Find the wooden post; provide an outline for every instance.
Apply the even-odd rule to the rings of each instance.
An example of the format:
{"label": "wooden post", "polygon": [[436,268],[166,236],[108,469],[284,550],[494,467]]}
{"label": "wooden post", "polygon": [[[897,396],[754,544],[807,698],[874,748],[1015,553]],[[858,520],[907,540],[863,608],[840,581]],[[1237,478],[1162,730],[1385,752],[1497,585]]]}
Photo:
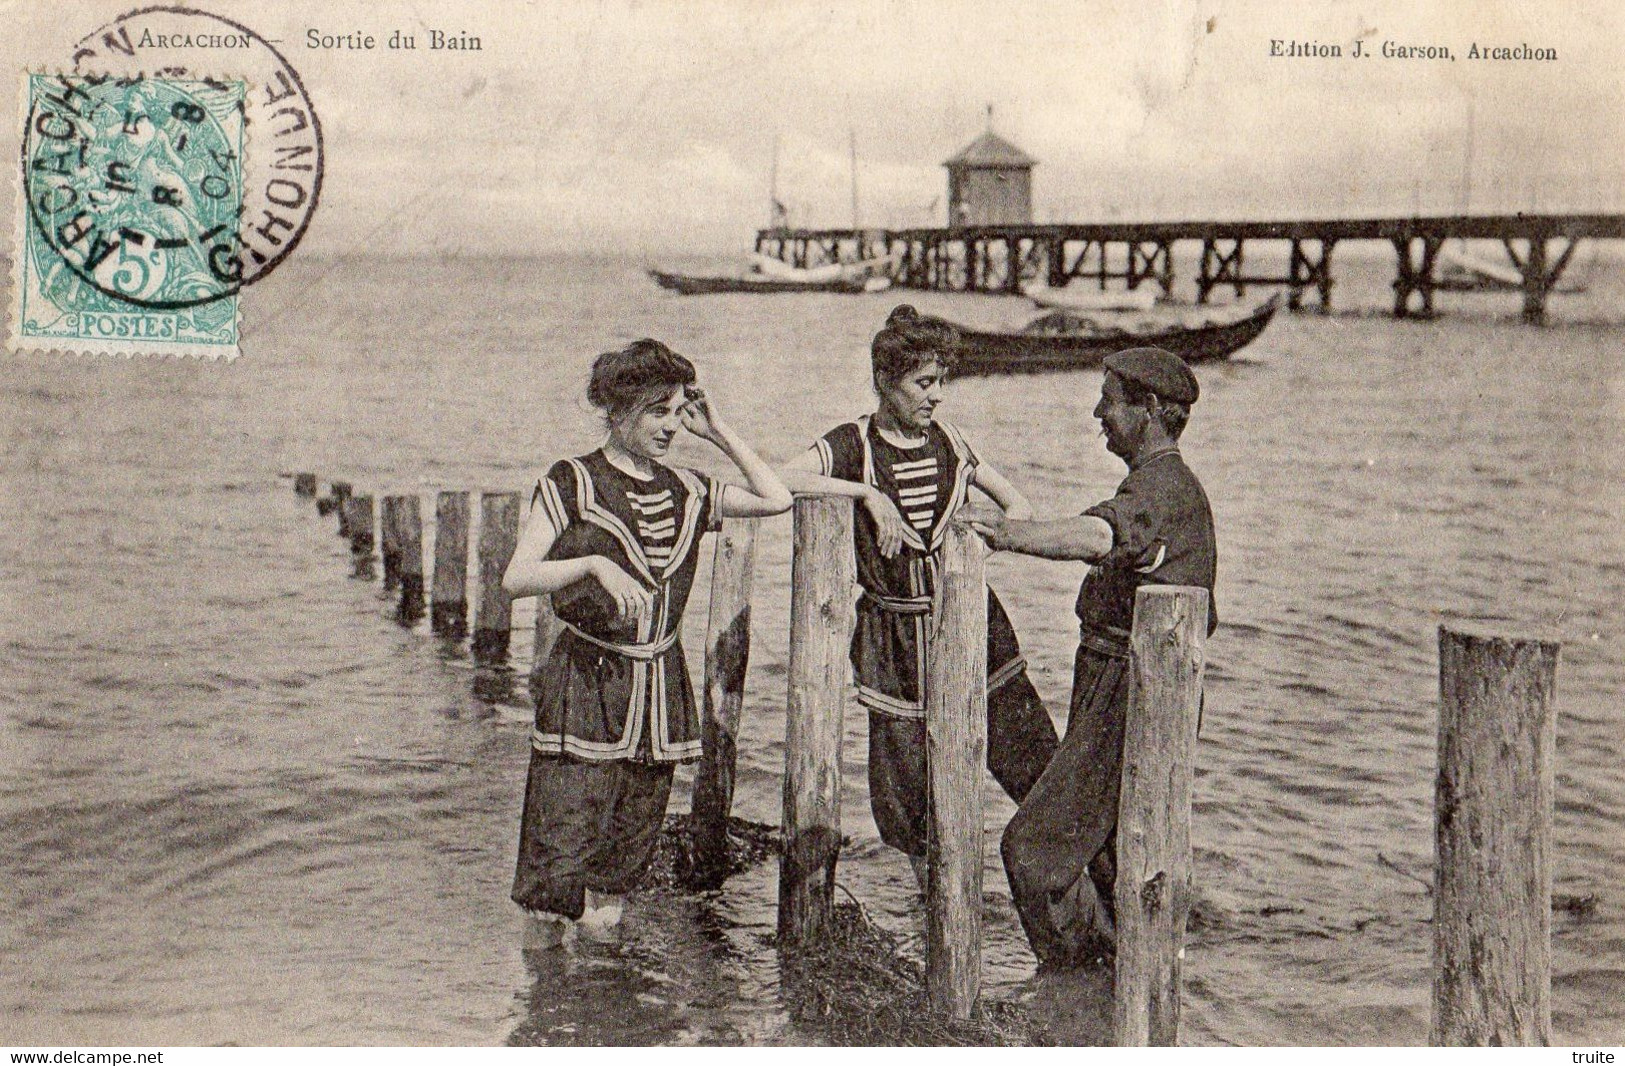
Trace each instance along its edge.
{"label": "wooden post", "polygon": [[1317,311],[1322,314],[1329,313],[1331,306],[1331,295],[1334,283],[1331,273],[1332,265],[1332,256],[1336,241],[1329,238],[1322,238],[1321,243],[1322,252],[1319,265],[1318,286],[1320,300]]}
{"label": "wooden post", "polygon": [[390,592],[399,586],[400,528],[400,508],[404,497],[388,495],[382,498],[379,526],[380,553],[382,561],[383,591]]}
{"label": "wooden post", "polygon": [[468,550],[469,494],[465,492],[442,491],[437,495],[435,561],[431,599],[431,627],[437,633],[458,638],[466,632],[467,622],[466,570]]}
{"label": "wooden post", "polygon": [[1118,1046],[1176,1046],[1180,1007],[1183,939],[1190,902],[1191,867],[1190,825],[1193,772],[1209,607],[1208,591],[1195,587],[1146,585],[1137,589],[1131,641],[1130,692],[1126,718],[1117,840],[1117,873],[1114,896],[1117,933],[1115,1035]]}
{"label": "wooden post", "polygon": [[503,576],[518,542],[519,494],[514,492],[482,493],[481,504],[481,525],[478,549],[480,591],[475,617],[472,651],[477,660],[489,662],[503,659],[507,655],[511,638],[511,599],[501,586]]}
{"label": "wooden post", "polygon": [[374,508],[372,496],[363,494],[346,497],[342,510],[343,522],[349,534],[354,576],[368,579],[372,578],[374,539],[373,526]]}
{"label": "wooden post", "polygon": [[1543,232],[1530,237],[1528,255],[1523,266],[1523,298],[1522,317],[1525,324],[1544,325],[1546,301],[1549,284],[1547,269],[1546,236]]}
{"label": "wooden post", "polygon": [[691,882],[697,887],[718,888],[730,871],[727,826],[734,794],[737,740],[750,648],[751,597],[758,518],[732,518],[725,520],[716,539],[706,640],[701,759],[695,781],[691,813],[693,867]]}
{"label": "wooden post", "polygon": [[[346,539],[350,538],[346,504],[352,494],[352,487],[349,482],[339,481],[334,481],[331,486],[331,508],[337,512],[339,517],[338,530],[339,536]],[[318,512],[323,513],[319,503]]]}
{"label": "wooden post", "polygon": [[976,533],[955,523],[946,531],[939,569],[940,578],[929,638],[924,692],[927,736],[928,826],[928,860],[926,982],[931,1005],[959,1020],[970,1020],[978,1009],[981,956],[983,784],[986,755],[987,601],[982,540]]}
{"label": "wooden post", "polygon": [[306,472],[296,473],[294,481],[295,494],[301,497],[311,498],[316,497],[318,490],[317,474]]}
{"label": "wooden post", "polygon": [[840,756],[851,627],[854,574],[852,501],[837,497],[802,496],[795,501],[794,512],[790,644],[778,918],[780,943],[809,946],[824,940],[829,928],[834,888],[834,875],[840,847]]}
{"label": "wooden post", "polygon": [[1435,1046],[1546,1046],[1551,1040],[1550,997],[1551,849],[1554,790],[1555,685],[1559,643],[1475,637],[1439,628],[1440,681],[1439,762],[1435,799],[1436,859],[1431,1044]]}
{"label": "wooden post", "polygon": [[424,585],[422,528],[419,500],[416,495],[397,497],[396,512],[396,562],[400,593],[397,615],[397,620],[406,625],[415,624],[424,614]]}
{"label": "wooden post", "polygon": [[533,651],[532,666],[528,680],[533,701],[539,696],[541,682],[556,639],[563,629],[563,624],[554,611],[551,594],[536,597],[536,613],[533,632]]}

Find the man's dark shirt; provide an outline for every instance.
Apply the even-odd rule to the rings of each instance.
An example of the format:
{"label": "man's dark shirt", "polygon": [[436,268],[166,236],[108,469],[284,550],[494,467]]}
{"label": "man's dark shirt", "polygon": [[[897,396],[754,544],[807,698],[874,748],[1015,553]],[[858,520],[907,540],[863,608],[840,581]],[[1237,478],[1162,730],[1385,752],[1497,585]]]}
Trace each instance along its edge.
{"label": "man's dark shirt", "polygon": [[1146,584],[1198,586],[1209,590],[1209,635],[1217,625],[1218,613],[1213,593],[1216,575],[1216,545],[1211,508],[1203,488],[1175,447],[1149,455],[1133,466],[1113,497],[1083,512],[1104,519],[1112,528],[1114,537],[1112,550],[1092,567],[1081,585],[1075,609],[1086,633],[1094,632],[1116,643],[1125,642],[1132,625],[1136,588]]}

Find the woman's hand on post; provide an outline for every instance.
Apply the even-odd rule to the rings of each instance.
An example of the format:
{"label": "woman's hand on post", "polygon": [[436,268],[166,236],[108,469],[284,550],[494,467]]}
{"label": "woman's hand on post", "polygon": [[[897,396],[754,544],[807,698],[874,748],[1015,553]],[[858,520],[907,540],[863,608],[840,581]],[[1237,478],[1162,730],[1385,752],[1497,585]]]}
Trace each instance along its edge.
{"label": "woman's hand on post", "polygon": [[877,546],[884,558],[892,558],[900,551],[907,527],[901,514],[891,499],[877,489],[872,488],[861,497],[875,525],[877,536]]}
{"label": "woman's hand on post", "polygon": [[652,595],[643,585],[607,557],[595,556],[593,563],[593,576],[609,595],[616,605],[618,620],[630,621],[641,617],[652,608]]}

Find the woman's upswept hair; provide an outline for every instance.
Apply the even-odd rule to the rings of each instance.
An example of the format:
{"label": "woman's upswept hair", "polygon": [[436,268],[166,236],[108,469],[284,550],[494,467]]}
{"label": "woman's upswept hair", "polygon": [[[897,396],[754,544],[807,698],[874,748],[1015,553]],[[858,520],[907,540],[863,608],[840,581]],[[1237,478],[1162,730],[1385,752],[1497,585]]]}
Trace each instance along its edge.
{"label": "woman's upswept hair", "polygon": [[925,362],[937,361],[947,370],[951,370],[960,340],[958,330],[949,322],[919,313],[913,306],[905,304],[892,309],[882,329],[874,337],[871,348],[873,373],[877,381],[895,381]]}
{"label": "woman's upswept hair", "polygon": [[621,349],[601,354],[594,360],[586,398],[611,420],[650,400],[662,397],[679,387],[693,385],[697,379],[695,367],[687,358],[674,352],[661,342],[648,338],[635,341]]}

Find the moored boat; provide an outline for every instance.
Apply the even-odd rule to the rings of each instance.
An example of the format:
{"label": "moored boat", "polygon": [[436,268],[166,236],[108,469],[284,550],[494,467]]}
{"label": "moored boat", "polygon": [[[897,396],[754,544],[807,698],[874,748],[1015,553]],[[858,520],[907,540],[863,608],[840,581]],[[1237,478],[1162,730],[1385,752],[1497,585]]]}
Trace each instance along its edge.
{"label": "moored boat", "polygon": [[1086,311],[1146,311],[1154,306],[1157,292],[1150,286],[1132,290],[1094,290],[1080,286],[1075,289],[1070,286],[1056,288],[1040,284],[1031,284],[1023,287],[1023,294],[1040,307],[1059,310]]}
{"label": "moored boat", "polygon": [[[1439,254],[1440,268],[1435,287],[1443,291],[1464,292],[1506,292],[1519,291],[1524,288],[1524,279],[1520,270],[1508,263],[1496,263],[1473,253],[1464,240],[1444,245]],[[1587,292],[1588,284],[1583,277],[1562,278],[1553,285],[1551,292],[1562,294],[1579,294]]]}
{"label": "moored boat", "polygon": [[686,295],[726,293],[793,293],[802,292],[861,293],[870,290],[865,283],[870,279],[840,277],[824,280],[808,280],[770,277],[765,275],[744,276],[734,275],[693,275],[649,269],[648,274],[662,287]]}
{"label": "moored boat", "polygon": [[1197,324],[1144,322],[1138,315],[1128,327],[1102,324],[1098,315],[1086,319],[1069,311],[1054,311],[1036,318],[1020,331],[988,331],[959,327],[961,340],[953,373],[964,376],[1098,368],[1107,355],[1130,347],[1153,346],[1175,353],[1190,363],[1222,360],[1256,340],[1275,315],[1280,302],[1279,293],[1242,316]]}

